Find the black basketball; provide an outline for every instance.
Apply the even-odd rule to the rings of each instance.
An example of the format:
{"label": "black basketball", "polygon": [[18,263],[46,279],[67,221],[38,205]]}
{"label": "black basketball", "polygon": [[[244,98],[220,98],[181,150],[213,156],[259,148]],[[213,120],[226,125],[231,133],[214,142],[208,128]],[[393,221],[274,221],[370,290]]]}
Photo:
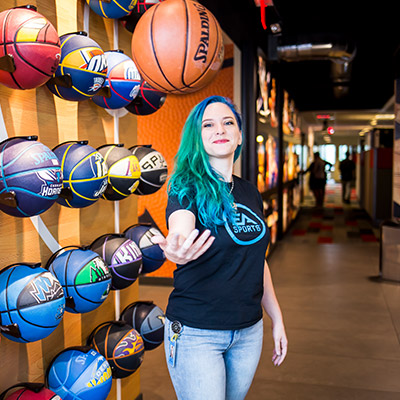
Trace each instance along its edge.
{"label": "black basketball", "polygon": [[151,301],[139,301],[131,304],[121,313],[120,319],[130,325],[140,333],[144,342],[145,350],[151,350],[156,348],[163,342],[164,334],[164,330],[165,316],[163,311]]}
{"label": "black basketball", "polygon": [[167,180],[168,172],[167,164],[163,156],[149,145],[150,146],[134,146],[130,148],[133,154],[138,158],[141,170],[141,174],[138,186],[134,194],[142,195],[146,195],[154,193],[160,189]]}
{"label": "black basketball", "polygon": [[119,234],[105,234],[96,239],[90,246],[90,249],[98,254],[106,263],[111,273],[112,277],[111,290],[118,290],[126,288],[135,282],[142,269],[142,254],[135,242]]}
{"label": "black basketball", "polygon": [[152,114],[161,108],[165,102],[166,98],[166,94],[157,90],[153,88],[146,82],[142,80],[137,96],[124,108],[131,113],[137,115],[143,116]]}
{"label": "black basketball", "polygon": [[143,360],[144,354],[144,343],[139,333],[129,325],[121,321],[112,321],[101,324],[95,328],[88,339],[88,344],[105,357],[111,367],[113,378],[124,378],[135,372],[140,366]]}

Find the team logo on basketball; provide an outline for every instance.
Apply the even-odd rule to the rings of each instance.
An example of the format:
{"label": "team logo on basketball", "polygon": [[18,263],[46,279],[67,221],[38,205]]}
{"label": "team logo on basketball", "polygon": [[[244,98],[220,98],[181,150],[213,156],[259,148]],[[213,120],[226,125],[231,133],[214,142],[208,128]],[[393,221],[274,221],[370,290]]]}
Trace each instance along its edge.
{"label": "team logo on basketball", "polygon": [[128,356],[133,355],[143,350],[144,348],[143,340],[132,330],[127,333],[127,334],[124,338],[118,345],[115,350],[114,353],[115,358],[125,357]]}
{"label": "team logo on basketball", "polygon": [[81,271],[77,274],[75,284],[79,285],[84,284],[94,283],[104,281],[111,278],[111,274],[107,266],[102,258],[96,257],[83,267]]}
{"label": "team logo on basketball", "polygon": [[129,240],[124,243],[115,253],[112,260],[112,264],[122,264],[135,261],[142,258],[141,252],[140,250],[134,242]]}
{"label": "team logo on basketball", "polygon": [[34,19],[23,24],[23,25],[16,35],[16,42],[34,42],[36,41],[41,30],[45,27],[48,22],[45,18],[36,18]]}
{"label": "team logo on basketball", "polygon": [[235,224],[225,222],[225,227],[228,233],[234,242],[241,245],[249,245],[257,242],[263,238],[266,232],[266,227],[264,221],[250,209],[244,205],[236,203],[237,209],[236,213]]}
{"label": "team logo on basketball", "polygon": [[167,165],[165,160],[161,155],[160,153],[154,151],[144,156],[141,161],[140,165],[142,170],[162,169],[167,168]]}
{"label": "team logo on basketball", "polygon": [[48,197],[57,196],[61,193],[62,185],[61,169],[48,169],[46,170],[40,170],[35,172],[37,176],[43,183],[40,190],[39,195],[44,197]]}
{"label": "team logo on basketball", "polygon": [[105,74],[107,71],[107,64],[105,56],[103,52],[100,48],[93,48],[89,49],[80,49],[80,53],[85,63],[78,68],[85,69],[91,71]]}
{"label": "team logo on basketball", "polygon": [[90,381],[87,382],[87,387],[94,387],[105,382],[110,379],[111,379],[112,375],[112,372],[109,364],[103,356],[97,358],[97,367],[94,367]]}
{"label": "team logo on basketball", "polygon": [[46,302],[55,300],[63,297],[64,293],[61,285],[59,281],[49,272],[45,272],[45,273],[38,275],[24,290],[21,294],[19,301],[29,305],[33,301],[29,301],[28,296],[32,299],[32,297],[37,304],[47,303]]}
{"label": "team logo on basketball", "polygon": [[97,91],[103,86],[104,82],[104,78],[99,77],[95,77],[93,80],[93,84],[89,89],[90,92],[95,92]]}

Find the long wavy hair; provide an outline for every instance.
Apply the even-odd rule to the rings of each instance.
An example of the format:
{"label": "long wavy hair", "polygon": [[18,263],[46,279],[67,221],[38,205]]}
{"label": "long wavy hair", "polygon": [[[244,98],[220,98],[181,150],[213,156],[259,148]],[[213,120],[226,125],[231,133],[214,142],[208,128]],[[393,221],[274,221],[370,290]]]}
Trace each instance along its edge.
{"label": "long wavy hair", "polygon": [[[215,233],[218,227],[228,221],[234,223],[235,212],[233,195],[229,193],[229,187],[221,175],[211,167],[208,156],[204,148],[201,131],[203,115],[207,106],[213,103],[223,103],[231,109],[235,117],[240,131],[242,131],[242,122],[241,117],[233,103],[227,98],[220,96],[210,96],[199,103],[192,109],[183,128],[180,146],[175,158],[175,166],[168,184],[168,195],[176,195],[181,205],[186,203],[189,209],[195,202],[198,212],[198,216],[200,223]],[[242,145],[238,145],[234,154],[234,162],[239,157]]]}

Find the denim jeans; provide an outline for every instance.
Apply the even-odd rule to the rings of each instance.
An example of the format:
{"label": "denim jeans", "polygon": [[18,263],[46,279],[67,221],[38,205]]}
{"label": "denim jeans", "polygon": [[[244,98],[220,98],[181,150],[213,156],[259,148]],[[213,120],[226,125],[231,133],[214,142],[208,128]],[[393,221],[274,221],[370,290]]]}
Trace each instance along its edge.
{"label": "denim jeans", "polygon": [[176,341],[175,354],[175,362],[173,367],[170,362],[170,341],[174,334],[171,329],[171,322],[166,317],[164,344],[168,368],[178,400],[241,400],[245,398],[254,376],[261,355],[263,336],[263,320],[247,328],[236,330],[214,330],[200,329],[184,326]]}

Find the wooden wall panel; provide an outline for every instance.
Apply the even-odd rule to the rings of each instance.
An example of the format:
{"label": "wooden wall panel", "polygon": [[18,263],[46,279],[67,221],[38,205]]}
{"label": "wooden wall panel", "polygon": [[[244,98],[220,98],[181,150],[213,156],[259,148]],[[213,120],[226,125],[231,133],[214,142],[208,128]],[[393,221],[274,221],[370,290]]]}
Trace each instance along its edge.
{"label": "wooden wall panel", "polygon": [[[0,105],[7,130],[8,136],[27,135],[38,135],[41,142],[51,148],[64,141],[73,140],[89,140],[89,144],[94,147],[109,143],[114,143],[114,118],[91,101],[71,102],[57,98],[44,86],[36,89],[23,91],[10,89],[0,84]],[[98,309],[86,314],[74,314],[66,313],[58,328],[48,337],[41,341],[27,344],[16,343],[2,337],[0,345],[0,356],[3,373],[0,374],[0,392],[15,383],[24,381],[43,382],[44,372],[52,358],[65,347],[84,344],[91,331],[102,322],[115,319],[115,292],[111,292],[107,299]],[[114,220],[115,210],[114,203],[101,199],[93,205],[82,209],[69,209],[56,204],[40,216],[47,228],[61,246],[81,244],[89,244],[101,234],[115,232]],[[15,218],[0,212],[0,269],[14,262],[42,262],[43,266],[52,253],[40,237],[29,218]],[[39,12],[48,18],[56,28],[59,35],[83,29],[84,0],[1,0],[0,11],[27,3],[36,5]],[[89,34],[105,51],[111,49],[114,43],[113,30],[113,21],[104,19],[90,11]],[[129,147],[137,143],[137,124],[135,115],[129,114],[119,120],[120,134],[119,141]],[[121,230],[137,222],[137,196],[133,195],[119,203]],[[138,372],[122,381],[122,399],[135,399],[140,392]],[[138,284],[137,283],[120,292],[120,309],[138,299]],[[127,55],[131,55],[130,44],[131,34],[119,25],[119,46]],[[116,386],[115,381],[109,399],[116,399]]]}

